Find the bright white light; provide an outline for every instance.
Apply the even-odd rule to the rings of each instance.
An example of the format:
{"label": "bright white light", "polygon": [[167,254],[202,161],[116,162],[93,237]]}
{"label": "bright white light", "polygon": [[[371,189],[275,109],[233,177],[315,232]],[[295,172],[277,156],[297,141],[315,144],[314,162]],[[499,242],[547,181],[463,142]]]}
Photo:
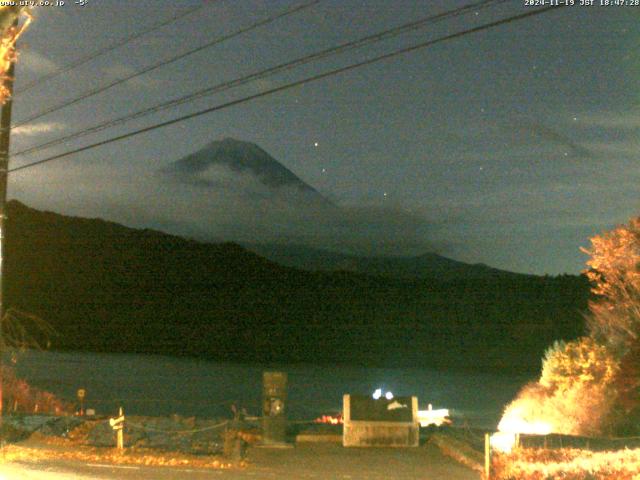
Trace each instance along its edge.
{"label": "bright white light", "polygon": [[450,423],[450,413],[448,409],[436,409],[435,411],[430,403],[428,410],[418,410],[418,420],[421,427],[426,427],[432,425],[439,426]]}
{"label": "bright white light", "polygon": [[516,440],[516,434],[512,433],[500,432],[496,432],[490,436],[490,446],[494,449],[504,453],[510,453],[515,446]]}
{"label": "bright white light", "polygon": [[375,390],[373,394],[373,399],[375,399],[376,400],[381,398],[382,394],[382,389],[379,388]]}
{"label": "bright white light", "polygon": [[386,392],[385,397],[388,400],[392,400],[394,397],[393,393],[389,391],[390,392]]}
{"label": "bright white light", "polygon": [[498,431],[508,433],[519,433],[541,435],[549,435],[553,430],[551,424],[539,419],[527,419],[523,407],[512,407],[504,414],[498,425]]}

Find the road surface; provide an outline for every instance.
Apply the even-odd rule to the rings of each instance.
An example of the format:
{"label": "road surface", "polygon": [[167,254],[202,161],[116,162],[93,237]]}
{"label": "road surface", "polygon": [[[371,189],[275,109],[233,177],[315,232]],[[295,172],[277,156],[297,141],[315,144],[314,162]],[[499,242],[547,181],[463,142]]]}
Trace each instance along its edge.
{"label": "road surface", "polygon": [[107,479],[130,480],[173,480],[184,479],[203,480],[207,479],[234,480],[276,479],[308,480],[312,479],[327,480],[431,480],[479,480],[479,474],[442,455],[436,446],[430,444],[412,449],[371,448],[367,449],[344,448],[338,444],[299,444],[295,448],[281,449],[251,448],[248,455],[249,466],[243,469],[223,470],[206,470],[166,467],[130,467],[63,461],[49,461],[42,463],[16,463],[0,465],[0,480],[86,480]]}

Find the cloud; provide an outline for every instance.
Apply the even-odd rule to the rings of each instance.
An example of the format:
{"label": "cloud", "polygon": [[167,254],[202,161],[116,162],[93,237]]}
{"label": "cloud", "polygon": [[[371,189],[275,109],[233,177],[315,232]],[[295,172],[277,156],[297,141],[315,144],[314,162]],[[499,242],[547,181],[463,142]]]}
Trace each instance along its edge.
{"label": "cloud", "polygon": [[263,79],[258,79],[253,82],[253,84],[258,92],[265,91],[275,88],[277,84],[273,81],[266,78],[261,78]]}
{"label": "cloud", "polygon": [[[131,67],[121,64],[113,64],[102,68],[104,76],[112,79],[112,81],[123,79],[134,75],[139,71]],[[136,88],[151,89],[160,87],[163,82],[153,77],[149,74],[144,74],[126,81],[126,85]]]}
{"label": "cloud", "polygon": [[27,50],[23,50],[19,55],[17,65],[30,71],[39,74],[43,74],[50,73],[58,69],[57,64],[45,56],[34,50],[29,49]]}
{"label": "cloud", "polygon": [[20,136],[31,136],[43,133],[58,131],[62,130],[67,126],[61,122],[40,122],[42,123],[28,124],[19,126],[12,129],[11,132],[13,135]]}
{"label": "cloud", "polygon": [[557,145],[564,146],[575,156],[590,158],[594,156],[591,151],[580,144],[574,141],[568,136],[559,132],[559,130],[554,129],[539,123],[533,123],[531,126],[532,132],[539,137]]}
{"label": "cloud", "polygon": [[610,141],[606,142],[605,141],[584,143],[590,150],[600,153],[608,158],[630,157],[637,158],[640,156],[640,144],[637,140],[625,141]]}
{"label": "cloud", "polygon": [[559,146],[567,150],[565,152],[573,157],[590,158],[594,157],[593,152],[586,148],[582,144],[575,141],[569,136],[561,132],[560,128],[553,128],[539,121],[532,121],[524,119],[516,119],[504,127],[508,129],[511,129],[513,133],[527,144],[542,140],[548,144]]}
{"label": "cloud", "polygon": [[506,119],[494,120],[488,120],[467,126],[459,132],[446,132],[442,134],[440,140],[447,149],[456,148],[459,152],[457,156],[463,155],[472,158],[481,155],[495,157],[510,155],[512,161],[519,157],[528,157],[532,153],[538,155],[543,153],[565,159],[593,159],[596,155],[585,142],[574,140],[585,136],[576,132],[576,124],[565,124],[564,116],[557,119],[545,121],[522,116],[517,116]]}
{"label": "cloud", "polygon": [[208,171],[209,178],[219,173],[217,180],[208,189],[172,180],[161,174],[149,175],[148,169],[134,167],[116,168],[112,165],[102,164],[84,167],[76,163],[72,170],[62,162],[23,174],[17,171],[12,178],[11,195],[33,207],[87,217],[100,217],[134,227],[153,228],[206,241],[230,241],[258,243],[293,243],[363,254],[418,254],[443,248],[444,242],[438,241],[434,226],[424,216],[409,214],[401,209],[374,207],[337,207],[326,202],[317,202],[295,187],[272,188],[263,184],[258,177],[248,172],[237,173],[225,168]]}
{"label": "cloud", "polygon": [[602,112],[589,112],[581,114],[575,116],[575,123],[581,126],[592,127],[596,127],[608,129],[620,129],[627,130],[640,128],[640,112],[636,111],[606,111]]}

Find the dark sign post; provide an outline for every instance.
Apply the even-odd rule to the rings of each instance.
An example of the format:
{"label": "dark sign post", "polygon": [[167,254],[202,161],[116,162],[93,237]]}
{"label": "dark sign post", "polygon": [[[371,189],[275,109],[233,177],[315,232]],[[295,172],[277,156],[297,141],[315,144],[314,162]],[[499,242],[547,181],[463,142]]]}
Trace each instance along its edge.
{"label": "dark sign post", "polygon": [[86,390],[81,388],[77,390],[77,397],[79,401],[80,405],[79,415],[83,416],[85,415],[84,406],[84,401],[86,394]]}
{"label": "dark sign post", "polygon": [[263,372],[263,420],[262,424],[263,442],[264,445],[280,445],[286,443],[286,412],[287,390],[287,374],[283,372]]}

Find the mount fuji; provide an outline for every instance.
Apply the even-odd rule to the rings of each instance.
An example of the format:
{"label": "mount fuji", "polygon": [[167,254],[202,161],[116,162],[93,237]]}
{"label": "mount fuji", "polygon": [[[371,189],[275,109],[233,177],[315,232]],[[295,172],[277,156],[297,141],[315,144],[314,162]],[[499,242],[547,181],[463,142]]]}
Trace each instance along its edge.
{"label": "mount fuji", "polygon": [[236,193],[242,193],[242,190],[251,195],[255,195],[259,189],[262,197],[279,196],[295,197],[291,200],[300,200],[302,196],[307,201],[327,204],[331,203],[316,190],[297,176],[256,144],[225,137],[223,140],[214,141],[198,151],[174,162],[162,171],[179,182],[205,188],[224,186],[233,187]]}

